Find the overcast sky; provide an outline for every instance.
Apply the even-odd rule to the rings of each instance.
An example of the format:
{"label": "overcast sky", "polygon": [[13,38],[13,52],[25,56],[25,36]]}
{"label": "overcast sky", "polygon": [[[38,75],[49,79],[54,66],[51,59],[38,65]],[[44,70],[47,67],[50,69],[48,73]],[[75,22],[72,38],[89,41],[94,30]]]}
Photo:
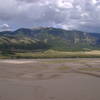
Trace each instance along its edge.
{"label": "overcast sky", "polygon": [[41,26],[48,27],[54,27],[63,28],[68,30],[72,29],[85,31],[96,32],[100,32],[100,0],[0,0],[0,31],[4,30],[8,30],[21,28],[24,27],[29,28]]}

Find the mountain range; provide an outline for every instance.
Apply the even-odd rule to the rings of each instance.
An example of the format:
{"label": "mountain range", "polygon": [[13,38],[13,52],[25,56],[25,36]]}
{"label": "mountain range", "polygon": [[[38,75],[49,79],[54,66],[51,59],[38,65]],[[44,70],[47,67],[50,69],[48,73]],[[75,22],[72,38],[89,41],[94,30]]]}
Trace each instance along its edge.
{"label": "mountain range", "polygon": [[48,27],[44,28],[42,27],[40,28],[35,28],[31,29],[25,28],[21,28],[15,31],[6,31],[0,32],[0,51],[5,51],[10,50],[18,52],[33,51],[46,50],[50,49],[54,50],[67,51],[75,51],[98,50],[100,49],[100,34],[98,33],[91,33],[85,32],[74,30],[67,30],[56,28]]}

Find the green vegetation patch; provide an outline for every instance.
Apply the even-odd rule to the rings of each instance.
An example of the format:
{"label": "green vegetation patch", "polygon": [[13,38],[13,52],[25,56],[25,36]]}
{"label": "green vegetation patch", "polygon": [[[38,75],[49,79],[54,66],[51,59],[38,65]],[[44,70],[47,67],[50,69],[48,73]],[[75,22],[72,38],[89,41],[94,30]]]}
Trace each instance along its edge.
{"label": "green vegetation patch", "polygon": [[[84,52],[79,51],[81,52],[70,52],[58,51],[52,50],[40,51],[28,52],[30,51],[26,52],[18,52],[8,51],[10,50],[6,51],[4,49],[4,51],[0,53],[1,58],[0,56],[1,59],[3,55],[4,57],[9,58],[24,58],[28,59],[29,58],[30,59],[35,58],[39,59],[37,58],[100,58],[100,51],[96,51]],[[46,62],[51,63],[59,63],[74,62],[80,62],[82,61],[75,59],[77,60],[68,60],[64,59],[61,59],[57,60],[53,60],[49,62],[49,61]]]}
{"label": "green vegetation patch", "polygon": [[[47,50],[49,51],[39,52],[35,52],[31,53],[33,52],[27,53],[16,53],[16,57],[19,58],[100,58],[100,51],[99,54],[91,52],[90,53],[84,52],[65,52],[61,51]],[[60,60],[56,61],[52,61],[55,63],[62,62],[66,62],[66,60],[58,61]]]}

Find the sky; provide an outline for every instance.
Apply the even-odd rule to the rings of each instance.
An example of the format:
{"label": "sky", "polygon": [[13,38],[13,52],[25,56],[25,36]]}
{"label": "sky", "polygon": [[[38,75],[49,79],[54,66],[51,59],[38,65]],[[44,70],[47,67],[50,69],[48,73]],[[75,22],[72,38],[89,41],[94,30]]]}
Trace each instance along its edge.
{"label": "sky", "polygon": [[62,28],[68,30],[78,30],[90,32],[99,32],[100,34],[100,0],[0,0],[0,31],[9,30],[15,30],[19,28],[26,28],[43,27],[49,27]]}

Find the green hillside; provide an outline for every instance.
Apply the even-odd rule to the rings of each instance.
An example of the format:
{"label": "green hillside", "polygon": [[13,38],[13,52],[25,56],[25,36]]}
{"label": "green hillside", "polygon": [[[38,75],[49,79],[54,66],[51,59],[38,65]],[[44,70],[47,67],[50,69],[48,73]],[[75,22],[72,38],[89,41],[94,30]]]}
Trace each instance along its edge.
{"label": "green hillside", "polygon": [[22,28],[15,31],[10,31],[0,32],[0,52],[27,52],[32,51],[30,52],[37,51],[42,51],[52,49],[52,50],[63,51],[79,51],[96,50],[100,49],[100,34],[93,33],[89,33],[78,31],[72,30],[74,31],[67,31],[62,29],[50,28],[45,28],[29,29]]}

